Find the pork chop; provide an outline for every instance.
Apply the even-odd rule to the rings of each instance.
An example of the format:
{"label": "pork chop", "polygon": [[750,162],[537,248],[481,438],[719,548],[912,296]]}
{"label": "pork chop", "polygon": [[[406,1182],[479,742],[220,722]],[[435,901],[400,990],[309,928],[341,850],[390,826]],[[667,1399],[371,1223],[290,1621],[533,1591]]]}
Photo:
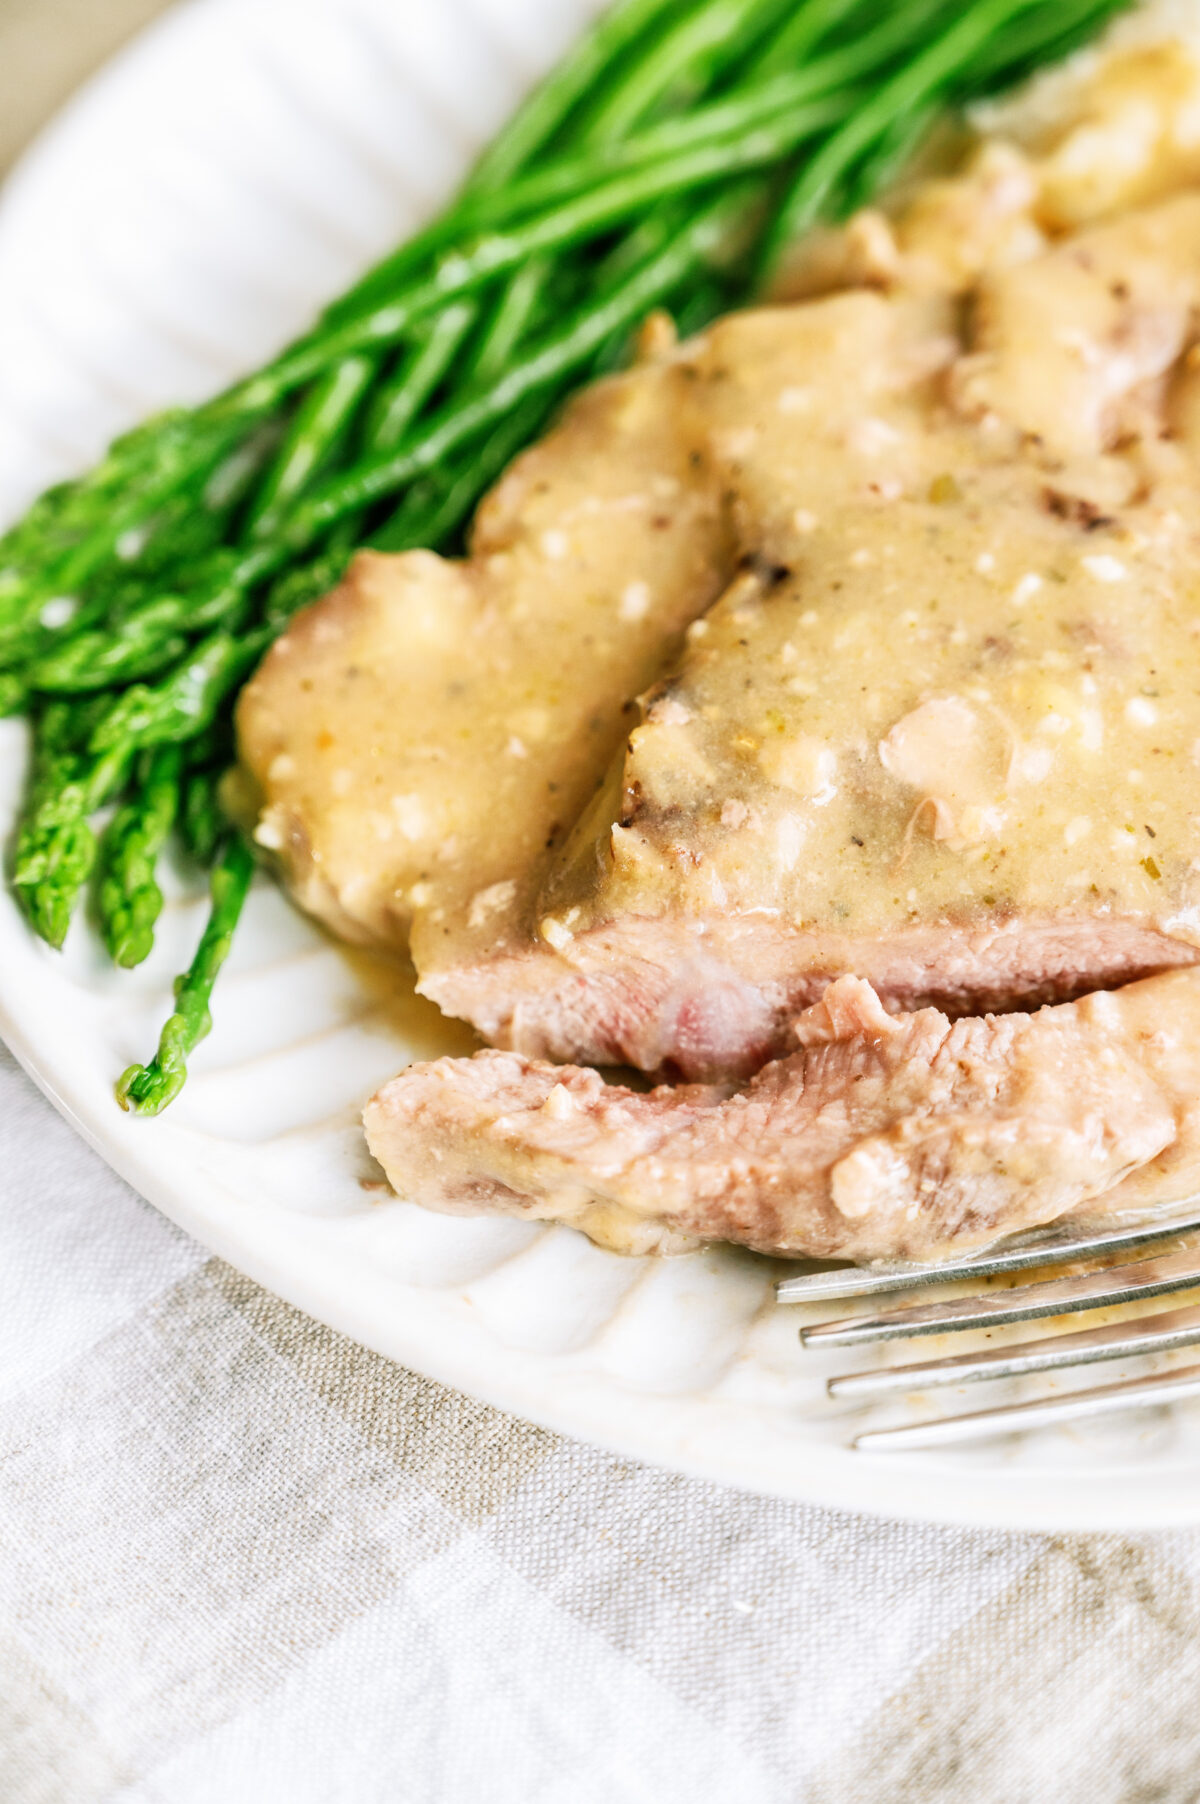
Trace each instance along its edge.
{"label": "pork chop", "polygon": [[370,1147],[400,1194],[433,1208],[564,1221],[619,1251],[678,1251],[705,1239],[739,1242],[762,1252],[862,1260],[949,1254],[1078,1209],[1129,1210],[1194,1192],[1200,1182],[1200,973],[1176,973],[1030,1014],[951,1020],[936,1010],[890,1016],[865,981],[842,977],[792,1026],[796,1051],[768,1065],[745,1085],[661,1087],[646,1095],[606,1084],[596,1071],[531,1062],[519,1054],[496,1051],[409,1067],[371,1100],[364,1117]]}

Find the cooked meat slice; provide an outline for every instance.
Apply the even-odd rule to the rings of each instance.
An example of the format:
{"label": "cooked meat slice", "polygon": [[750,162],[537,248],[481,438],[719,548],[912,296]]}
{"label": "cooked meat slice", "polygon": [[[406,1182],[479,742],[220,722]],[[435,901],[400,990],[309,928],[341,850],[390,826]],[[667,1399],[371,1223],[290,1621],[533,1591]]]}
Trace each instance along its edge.
{"label": "cooked meat slice", "polygon": [[[792,1020],[839,975],[859,971],[894,1008],[941,1007],[953,1016],[1078,995],[1195,961],[1194,948],[1151,927],[1066,912],[1034,919],[1007,912],[973,921],[961,918],[921,925],[880,938],[817,930],[788,933],[769,917],[629,916],[564,937],[564,944],[535,946],[426,979],[423,986],[448,1013],[468,1018],[492,1044],[516,1048],[535,1059],[633,1065],[645,1071],[701,1080],[748,1075],[789,1046]],[[545,931],[554,932],[558,918],[549,916]]]}
{"label": "cooked meat slice", "polygon": [[572,405],[557,430],[518,460],[480,509],[469,561],[454,564],[424,552],[359,555],[341,587],[296,618],[242,695],[237,716],[241,757],[254,782],[258,842],[275,855],[302,905],[348,939],[403,945],[415,916],[436,939],[445,912],[493,935],[500,932],[581,810],[631,723],[630,699],[658,675],[682,630],[720,592],[730,563],[727,524],[690,420],[688,371],[659,360],[591,388]]}
{"label": "cooked meat slice", "polygon": [[[486,941],[454,926],[420,959],[423,990],[497,1043],[541,1057],[627,1062],[697,1078],[747,1071],[785,1043],[789,1018],[842,972],[866,976],[892,1008],[934,1004],[959,1014],[1059,1000],[1196,960],[1200,943],[1200,816],[1195,801],[1200,705],[1195,571],[1200,565],[1200,465],[1187,438],[1167,441],[1168,373],[1186,393],[1190,309],[1200,304],[1200,196],[1186,196],[1093,229],[996,278],[982,349],[959,355],[942,301],[860,292],[726,319],[688,353],[740,537],[755,558],[690,634],[678,665],[652,695],[603,796],[577,828],[540,894],[524,938]],[[1033,343],[1061,280],[1078,325]],[[1049,447],[1047,421],[1070,416],[1072,437]],[[1115,270],[1128,266],[1129,289],[1114,297]],[[1046,302],[1026,319],[1021,296]]]}
{"label": "cooked meat slice", "polygon": [[1192,1193],[1200,1182],[1200,974],[1176,973],[1034,1014],[950,1020],[934,1009],[891,1017],[866,982],[843,977],[793,1026],[797,1050],[769,1065],[744,1086],[680,1086],[644,1094],[606,1085],[595,1071],[550,1066],[498,1051],[410,1067],[370,1102],[364,1116],[370,1147],[401,1195],[434,1208],[562,1220],[623,1251],[677,1250],[701,1240],[730,1240],[769,1253],[861,1259],[915,1257],[959,1250],[1082,1208],[1141,1208]]}

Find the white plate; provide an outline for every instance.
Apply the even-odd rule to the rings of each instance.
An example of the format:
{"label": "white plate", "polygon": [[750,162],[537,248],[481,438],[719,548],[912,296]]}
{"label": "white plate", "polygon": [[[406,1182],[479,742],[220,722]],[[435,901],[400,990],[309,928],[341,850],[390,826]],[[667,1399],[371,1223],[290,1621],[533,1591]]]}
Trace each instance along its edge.
{"label": "white plate", "polygon": [[[159,1121],[132,1121],[115,1108],[111,1082],[131,1058],[147,1055],[168,1005],[170,975],[187,961],[203,914],[198,896],[176,881],[151,961],[135,974],[114,972],[82,925],[59,957],[31,939],[7,895],[0,904],[0,1030],[48,1094],[113,1165],[170,1216],[242,1270],[317,1317],[401,1362],[521,1414],[640,1457],[768,1493],[879,1512],[1003,1526],[1152,1527],[1200,1519],[1200,1409],[1189,1405],[952,1454],[867,1459],[846,1450],[856,1428],[910,1413],[910,1404],[851,1410],[827,1402],[822,1382],[847,1356],[802,1354],[796,1313],[773,1308],[769,1262],[728,1249],[671,1261],[620,1260],[564,1228],[437,1217],[363,1187],[372,1175],[356,1122],[363,1098],[409,1058],[462,1048],[465,1038],[390,976],[335,949],[266,884],[257,887],[216,998],[216,1024],[179,1102]],[[478,148],[599,0],[192,0],[143,37],[77,99],[21,166],[0,205],[0,517],[10,518],[41,485],[90,461],[114,432],[161,403],[198,397],[260,360],[448,193]],[[23,729],[0,725],[0,825],[7,826],[19,792]],[[969,1397],[942,1392],[932,1407],[969,1407]]]}

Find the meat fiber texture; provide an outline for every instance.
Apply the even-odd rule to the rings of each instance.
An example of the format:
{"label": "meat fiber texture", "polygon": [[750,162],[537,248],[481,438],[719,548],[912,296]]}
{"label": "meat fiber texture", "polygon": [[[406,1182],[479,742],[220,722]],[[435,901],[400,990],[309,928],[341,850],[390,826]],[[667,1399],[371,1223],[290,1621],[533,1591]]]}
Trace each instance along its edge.
{"label": "meat fiber texture", "polygon": [[399,1191],[439,1210],[496,1212],[571,1223],[602,1244],[625,1251],[676,1251],[705,1240],[735,1240],[765,1253],[862,1260],[928,1257],[970,1247],[1106,1199],[1106,1207],[1132,1209],[1195,1189],[1200,1172],[1200,982],[1183,972],[1031,1013],[952,1021],[932,1008],[896,1019],[862,979],[840,978],[794,1024],[795,1052],[770,1063],[744,1085],[666,1085],[647,1094],[607,1084],[595,1070],[551,1066],[498,1050],[409,1068],[373,1098],[364,1116],[369,1146]]}

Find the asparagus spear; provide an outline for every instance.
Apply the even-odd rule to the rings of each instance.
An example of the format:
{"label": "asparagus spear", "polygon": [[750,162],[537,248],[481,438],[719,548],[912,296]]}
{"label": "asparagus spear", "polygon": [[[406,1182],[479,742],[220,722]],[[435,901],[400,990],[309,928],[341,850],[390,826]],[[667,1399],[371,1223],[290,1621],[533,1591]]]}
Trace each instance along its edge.
{"label": "asparagus spear", "polygon": [[443,473],[429,494],[410,493],[397,511],[371,539],[374,549],[393,551],[443,544],[456,534],[484,492],[522,446],[528,444],[543,424],[550,405],[543,397],[533,396],[497,427],[491,436],[467,458]]}
{"label": "asparagus spear", "polygon": [[[156,594],[148,598],[145,612],[122,620],[122,645],[105,648],[103,631],[67,651],[66,646],[81,634],[82,625],[73,625],[52,636],[52,646],[26,675],[29,686],[68,691],[141,676],[166,662],[178,647],[159,648],[162,635],[190,610],[194,627],[211,623],[222,611],[216,600],[202,606],[185,597],[182,603],[166,603]],[[265,537],[280,525],[286,501],[297,496],[331,454],[374,367],[366,358],[351,356],[318,381],[298,415],[249,519],[252,533]],[[474,311],[467,302],[437,314],[427,343],[409,362],[396,386],[376,403],[372,439],[378,449],[394,442],[441,374]],[[798,112],[794,108],[785,125],[788,141],[825,124],[848,103],[847,96]],[[520,334],[513,331],[513,296],[525,316],[531,311],[527,300],[535,291],[532,265],[516,269],[503,327],[512,343]],[[744,138],[738,156],[756,162],[766,151],[757,140]],[[491,367],[500,367],[508,341],[495,339],[488,355]],[[745,110],[723,114],[723,132],[736,127],[746,116]],[[76,567],[84,552],[76,548]]]}
{"label": "asparagus spear", "polygon": [[308,391],[295,415],[282,448],[258,494],[246,527],[252,536],[268,536],[286,514],[288,506],[307,487],[316,471],[332,459],[342,438],[348,433],[356,412],[377,370],[374,360],[361,355],[353,355],[333,365]]}
{"label": "asparagus spear", "polygon": [[0,633],[36,623],[48,603],[76,596],[85,582],[106,566],[121,568],[121,545],[139,541],[161,508],[182,492],[201,488],[270,408],[247,408],[233,417],[201,418],[190,428],[173,420],[164,430],[148,469],[114,495],[106,487],[88,495],[91,506],[79,508],[85,524],[64,553],[18,575],[0,607]]}
{"label": "asparagus spear", "polygon": [[146,958],[153,945],[155,924],[164,901],[154,875],[155,862],[174,822],[179,807],[182,752],[178,745],[165,745],[152,754],[133,796],[120,807],[105,831],[100,848],[100,880],[97,893],[97,913],[102,935],[115,963],[129,969]]}
{"label": "asparagus spear", "polygon": [[[513,242],[512,234],[486,238],[475,246],[474,268],[457,261],[450,279],[443,269],[435,282],[420,283],[392,306],[363,311],[364,304],[380,294],[397,272],[416,268],[413,250],[403,253],[400,265],[385,263],[376,275],[345,299],[339,307],[329,310],[317,330],[271,366],[260,377],[243,384],[193,417],[206,424],[260,405],[269,410],[295,384],[325,368],[331,358],[341,357],[357,343],[391,342],[393,334],[402,330],[403,318],[419,317],[422,307],[441,305],[447,296],[444,284],[486,282],[506,256],[519,260],[530,245]],[[539,230],[550,233],[549,244],[568,241],[574,232],[586,228],[588,215],[581,221],[579,216],[540,221]],[[632,37],[663,10],[656,6],[640,11],[635,7],[622,8],[621,30]],[[68,575],[90,567],[93,560],[104,551],[93,536],[76,548],[77,557],[66,565]],[[581,198],[593,210],[599,205],[602,219],[606,208],[627,204],[610,186]],[[802,8],[796,20],[805,30],[795,38],[797,44],[812,38],[819,9]],[[856,7],[844,5],[825,10],[828,22],[835,26],[856,15]],[[705,173],[676,168],[663,178],[670,185]],[[913,6],[893,9],[898,27],[914,17]],[[353,323],[350,345],[338,331],[339,321]],[[140,447],[142,462],[154,469],[162,460],[161,456],[146,458],[144,445]],[[1035,0],[1041,14],[1052,17],[1056,10],[1044,0]],[[164,442],[171,443],[171,431],[178,437],[183,428],[175,421],[169,433],[164,428]],[[562,115],[551,108],[537,128],[541,134],[551,113],[559,123]],[[755,9],[742,4],[741,14],[752,23]],[[643,204],[647,196],[635,194],[631,204]],[[1099,18],[1107,8],[1098,4],[1092,11]],[[511,142],[506,154],[511,164]],[[995,33],[996,21],[987,26]],[[468,195],[475,191],[476,184],[470,185]]]}
{"label": "asparagus spear", "polygon": [[172,1101],[186,1082],[188,1056],[211,1030],[210,1001],[215,980],[230,950],[233,934],[253,877],[254,861],[250,848],[240,836],[233,834],[211,874],[211,914],[188,972],[175,981],[175,1009],[164,1025],[156,1054],[147,1066],[135,1064],[127,1068],[116,1085],[116,1097],[122,1108],[141,1114],[157,1114]]}
{"label": "asparagus spear", "polygon": [[51,703],[44,711],[36,727],[28,797],[15,837],[11,874],[14,891],[34,930],[56,949],[63,944],[75,903],[90,874],[95,858],[95,839],[88,817],[119,787],[129,764],[129,749],[124,743],[99,753],[91,750],[85,741],[92,715],[64,703]]}
{"label": "asparagus spear", "polygon": [[135,750],[156,745],[186,741],[199,735],[214,722],[221,704],[253,666],[272,637],[270,629],[261,627],[244,636],[220,627],[196,647],[158,684],[133,684],[112,703],[93,730],[87,747],[94,757],[129,755]]}
{"label": "asparagus spear", "polygon": [[473,294],[534,256],[578,245],[640,215],[657,200],[706,187],[726,185],[739,174],[764,168],[790,154],[815,128],[810,114],[784,115],[770,120],[739,139],[686,149],[659,162],[600,182],[579,195],[509,228],[485,231],[443,257],[436,271],[382,304],[295,347],[267,371],[251,379],[229,399],[228,406],[263,412],[320,372],[332,359],[397,342],[415,323],[453,297]]}
{"label": "asparagus spear", "polygon": [[[52,665],[42,674],[48,686],[67,686],[80,681],[81,671],[92,668],[110,679],[145,674],[157,663],[162,664],[177,647],[169,644],[165,655],[154,643],[143,644],[134,630],[127,632],[127,649],[113,655],[112,668],[95,664],[100,646],[94,641],[66,660],[65,667]],[[848,67],[862,69],[865,55],[864,43],[871,47],[869,56],[877,58],[880,52],[896,46],[898,14],[863,41],[833,53],[833,73],[845,74]],[[197,607],[194,622],[197,626],[208,624],[221,610],[215,597],[210,603]],[[320,450],[314,451],[311,432],[305,432],[303,445],[304,461],[310,469],[317,460]],[[919,6],[901,10],[905,30],[911,34],[914,19],[919,20],[923,9]],[[166,620],[153,598],[146,624]],[[435,461],[444,455],[444,445],[437,444],[432,455]],[[826,57],[824,79],[830,77],[830,59]]]}
{"label": "asparagus spear", "polygon": [[[732,109],[727,106],[709,123],[699,114],[692,124],[701,130],[678,139],[678,151],[701,153],[699,161],[663,159],[669,147],[669,138],[651,132],[645,149],[635,155],[635,163],[657,159],[659,170],[651,172],[664,192],[681,184],[690,187],[698,180],[711,180],[740,161],[750,165],[772,155],[780,143],[792,143],[828,121],[840,107],[844,111],[850,97],[827,97],[825,105],[796,112],[799,96],[813,88],[820,90],[845,79],[847,70],[869,68],[906,36],[910,37],[923,9],[913,3],[895,19],[854,47],[848,62],[845,51],[837,52],[799,78],[801,85],[762,96],[746,96]],[[272,500],[278,500],[277,489],[294,493],[328,445],[318,432],[314,435],[314,419],[324,419],[331,407],[335,420],[340,420],[346,405],[346,389],[355,390],[364,366],[355,359],[350,359],[336,366],[336,373],[327,379],[329,392],[321,391],[305,408],[296,432],[296,442],[287,452],[271,481]],[[656,190],[644,187],[644,170],[640,181],[614,195],[612,184],[601,183],[601,222],[606,219],[606,209],[630,207],[636,212]],[[69,565],[56,571],[56,580],[63,584],[72,575],[78,575],[101,548],[102,536],[95,536],[82,547],[75,547]],[[535,218],[534,227],[541,233],[550,233],[550,238],[577,230],[580,221],[569,215]],[[591,170],[562,170],[558,176],[568,178],[568,190],[591,181],[593,189],[601,166],[594,165]],[[746,135],[756,123],[774,124],[774,130],[783,132],[783,141]],[[474,272],[479,281],[488,277],[489,244],[494,244],[494,237],[477,247],[483,270]],[[444,299],[446,272],[443,268],[432,283],[436,299]],[[523,245],[515,241],[504,254],[519,261]],[[721,150],[712,135],[718,131],[722,143],[733,137],[741,142]],[[409,294],[408,310],[419,313],[424,301]],[[657,76],[662,79],[662,56],[660,52],[651,58]],[[595,191],[576,198],[595,210]],[[379,313],[366,323],[372,332],[379,330]],[[463,281],[462,258],[457,259],[455,280]],[[424,295],[428,301],[431,284],[429,280],[424,283]],[[280,376],[280,363],[272,368],[277,383]],[[327,358],[332,346],[327,342],[321,355]],[[713,12],[711,5],[699,9],[702,14]],[[469,189],[469,196],[481,185],[476,181]],[[214,406],[229,406],[229,396]],[[623,104],[628,108],[628,82]],[[643,98],[646,84],[642,80],[640,93]],[[133,530],[126,522],[126,537]],[[282,474],[283,464],[287,465],[287,477]],[[563,191],[563,182],[558,181],[558,192]],[[156,490],[152,500],[162,500]],[[743,3],[740,12],[748,11]],[[395,328],[395,311],[391,319]]]}
{"label": "asparagus spear", "polygon": [[[487,374],[509,348],[494,339],[477,386],[414,437],[390,451],[386,445],[334,477],[293,508],[275,534],[242,552],[231,550],[216,554],[188,593],[156,594],[121,619],[118,636],[101,627],[70,637],[23,673],[30,686],[52,691],[79,691],[151,674],[187,654],[182,634],[208,625],[235,622],[254,586],[309,548],[346,516],[357,516],[410,481],[436,467],[467,443],[490,434],[528,395],[563,388],[610,337],[633,324],[702,264],[734,211],[726,199],[704,211],[613,288],[524,352],[497,382]],[[107,733],[120,731],[132,705],[133,690],[116,705]],[[504,331],[513,323],[501,315],[496,330]]]}
{"label": "asparagus spear", "polygon": [[[227,952],[253,869],[244,842],[236,838],[213,874],[211,919],[189,972],[177,984],[177,1009],[163,1029],[158,1054],[149,1067],[130,1067],[117,1086],[118,1101],[143,1113],[158,1113],[183,1086],[188,1053],[209,1030],[211,1020],[208,1005],[215,976]],[[431,340],[429,348],[412,361],[375,419],[375,441],[385,447],[396,443],[439,378],[471,316],[462,307]],[[471,470],[461,472],[441,502],[437,517],[423,522],[435,543],[446,523],[468,509],[479,489],[534,429],[545,407],[534,397],[490,437]],[[529,267],[510,282],[472,363],[472,374],[480,383],[497,374],[519,340],[541,290],[543,271]],[[194,776],[185,792],[188,832],[193,844],[210,836],[214,820],[215,788],[208,772]],[[312,408],[288,443],[290,461],[272,473],[255,519],[260,529],[271,520],[270,506],[289,485],[285,472],[296,470],[302,435],[325,424]],[[143,699],[140,718],[144,724],[153,711],[148,696]],[[117,731],[111,716],[102,724],[110,737]],[[642,6],[643,14],[659,9]]]}
{"label": "asparagus spear", "polygon": [[425,337],[415,345],[390,381],[383,382],[372,400],[364,434],[366,446],[393,447],[399,443],[441,383],[476,320],[479,311],[473,302],[459,301],[431,318]]}
{"label": "asparagus spear", "polygon": [[18,672],[0,672],[0,718],[23,712],[28,704],[29,686],[23,675]]}

